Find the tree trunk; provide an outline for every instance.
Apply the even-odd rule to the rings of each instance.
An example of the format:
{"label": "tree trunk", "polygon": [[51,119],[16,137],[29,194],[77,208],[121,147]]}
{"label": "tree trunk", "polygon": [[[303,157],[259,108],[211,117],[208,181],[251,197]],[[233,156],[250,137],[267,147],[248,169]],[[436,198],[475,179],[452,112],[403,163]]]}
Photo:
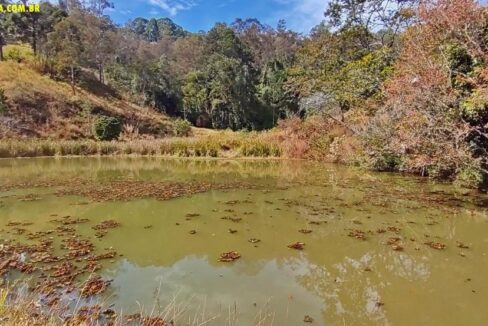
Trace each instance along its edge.
{"label": "tree trunk", "polygon": [[3,61],[4,59],[3,50],[3,46],[0,42],[0,61]]}
{"label": "tree trunk", "polygon": [[103,64],[99,64],[99,80],[103,85],[104,83],[104,73]]}
{"label": "tree trunk", "polygon": [[75,66],[71,65],[71,83],[73,94],[74,95],[76,95],[75,82],[75,78],[74,67]]}
{"label": "tree trunk", "polygon": [[34,55],[37,55],[37,35],[36,22],[34,22],[33,25],[32,42],[32,46]]}

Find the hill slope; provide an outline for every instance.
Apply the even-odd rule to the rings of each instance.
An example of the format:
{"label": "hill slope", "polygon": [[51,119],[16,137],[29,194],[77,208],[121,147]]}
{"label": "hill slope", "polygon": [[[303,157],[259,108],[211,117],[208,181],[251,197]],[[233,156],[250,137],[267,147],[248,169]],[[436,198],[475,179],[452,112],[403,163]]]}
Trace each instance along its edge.
{"label": "hill slope", "polygon": [[77,88],[77,94],[73,95],[71,88],[67,83],[53,80],[47,76],[42,75],[32,68],[30,64],[20,63],[11,61],[0,62],[0,90],[4,90],[6,108],[0,112],[0,138],[22,137],[27,138],[79,139],[92,138],[92,124],[96,117],[101,114],[119,118],[123,124],[139,131],[140,135],[150,135],[156,137],[162,137],[173,133],[172,124],[168,117],[152,110],[138,106],[126,100],[115,91],[93,79],[85,78],[84,86]]}

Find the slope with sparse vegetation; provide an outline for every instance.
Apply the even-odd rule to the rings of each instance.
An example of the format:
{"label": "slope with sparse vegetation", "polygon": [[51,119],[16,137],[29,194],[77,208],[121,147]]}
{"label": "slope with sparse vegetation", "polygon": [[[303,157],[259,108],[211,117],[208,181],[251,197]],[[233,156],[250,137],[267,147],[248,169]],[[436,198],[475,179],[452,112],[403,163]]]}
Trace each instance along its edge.
{"label": "slope with sparse vegetation", "polygon": [[69,84],[40,73],[37,69],[37,63],[29,47],[20,45],[9,45],[4,50],[7,61],[0,62],[0,84],[2,107],[0,114],[0,138],[27,138],[76,139],[94,138],[93,128],[96,121],[100,116],[116,118],[121,124],[126,136],[136,133],[140,136],[146,136],[152,138],[158,138],[173,134],[173,122],[165,115],[132,103],[126,99],[114,89],[97,81],[89,71],[82,72],[82,77],[74,95]]}

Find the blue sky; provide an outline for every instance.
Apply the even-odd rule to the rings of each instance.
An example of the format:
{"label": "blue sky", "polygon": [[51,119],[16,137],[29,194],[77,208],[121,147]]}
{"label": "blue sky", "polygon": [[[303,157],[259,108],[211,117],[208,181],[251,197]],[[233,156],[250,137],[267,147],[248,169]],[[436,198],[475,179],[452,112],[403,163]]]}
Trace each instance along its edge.
{"label": "blue sky", "polygon": [[116,23],[123,24],[135,17],[157,18],[162,17],[168,17],[189,31],[196,32],[200,30],[208,30],[217,22],[231,22],[238,18],[257,18],[262,22],[275,27],[279,19],[285,19],[288,27],[298,32],[307,33],[323,19],[323,14],[327,5],[327,0],[112,0],[115,6],[109,13]]}

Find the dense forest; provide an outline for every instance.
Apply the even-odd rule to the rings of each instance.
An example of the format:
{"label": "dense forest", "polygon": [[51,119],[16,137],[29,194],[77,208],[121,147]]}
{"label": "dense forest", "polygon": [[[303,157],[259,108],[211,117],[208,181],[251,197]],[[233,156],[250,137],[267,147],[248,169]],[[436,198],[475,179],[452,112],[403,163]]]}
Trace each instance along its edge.
{"label": "dense forest", "polygon": [[[22,61],[22,55],[14,51],[4,54],[1,49],[9,44],[29,43],[36,58],[36,68],[50,78],[69,82],[75,94],[84,73],[90,72],[102,83],[112,87],[139,105],[163,114],[187,120],[197,127],[254,131],[275,128],[274,140],[283,142],[288,156],[366,165],[381,171],[402,171],[439,178],[456,180],[462,184],[472,186],[486,183],[488,139],[488,12],[484,6],[474,0],[332,0],[324,14],[324,21],[306,35],[289,30],[283,20],[275,28],[253,19],[236,19],[232,24],[218,23],[207,32],[191,33],[167,18],[155,19],[137,18],[123,26],[116,25],[106,13],[114,4],[106,0],[67,0],[55,5],[43,1],[40,13],[4,14],[0,17],[0,59]],[[0,107],[9,105],[8,95],[0,90]]]}

